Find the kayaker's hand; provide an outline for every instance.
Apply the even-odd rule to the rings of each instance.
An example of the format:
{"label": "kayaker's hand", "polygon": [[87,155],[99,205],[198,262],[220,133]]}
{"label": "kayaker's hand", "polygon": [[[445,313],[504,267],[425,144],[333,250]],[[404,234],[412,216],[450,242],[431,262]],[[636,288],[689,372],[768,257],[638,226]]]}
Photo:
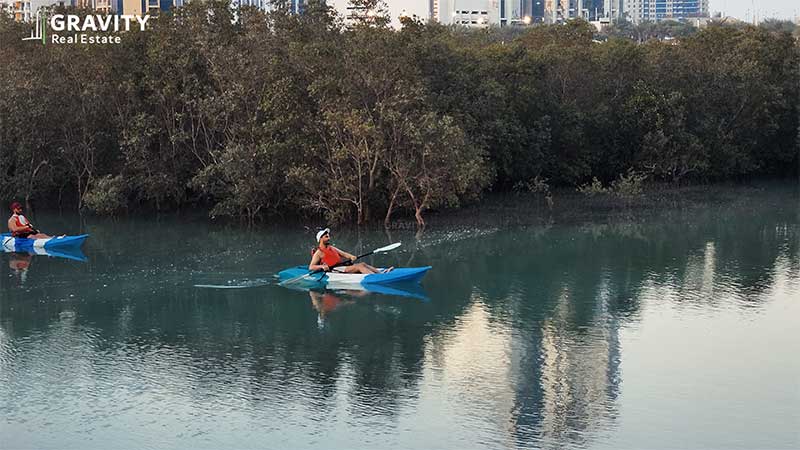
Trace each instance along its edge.
{"label": "kayaker's hand", "polygon": [[326,264],[322,264],[322,267],[325,272],[329,272],[330,271],[330,267]]}
{"label": "kayaker's hand", "polygon": [[356,256],[352,255],[350,255],[349,259],[353,262],[355,262],[357,258]]}

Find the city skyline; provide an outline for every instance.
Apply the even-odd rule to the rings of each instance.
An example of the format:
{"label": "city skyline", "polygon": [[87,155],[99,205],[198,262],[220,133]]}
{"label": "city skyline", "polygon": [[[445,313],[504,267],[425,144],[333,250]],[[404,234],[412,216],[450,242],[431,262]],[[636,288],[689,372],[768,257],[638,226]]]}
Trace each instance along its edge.
{"label": "city skyline", "polygon": [[[795,0],[708,0],[708,13],[713,16],[719,13],[726,17],[731,17],[748,23],[759,22],[769,19],[787,20],[796,22],[800,21],[800,4]],[[415,15],[419,17],[428,15],[429,5],[428,1],[414,0],[386,0],[389,5],[388,11],[394,24],[401,15]],[[451,10],[456,6],[454,0],[441,0],[435,4],[443,2],[442,6],[450,6],[450,8],[444,7],[445,11],[440,11],[438,19],[448,23],[454,20]],[[53,0],[27,0],[31,2],[24,20],[30,20],[28,15],[37,9],[40,4],[53,3]],[[512,19],[521,19],[523,15],[529,12],[510,7],[506,14]],[[341,12],[347,9],[348,0],[327,0]],[[458,4],[468,5],[471,11],[482,4],[481,0],[460,0]],[[18,0],[0,0],[0,3],[11,5],[22,3]],[[98,9],[103,9],[100,4],[105,5],[107,10],[111,10],[109,0],[104,2],[98,1]],[[491,23],[501,22],[501,17],[492,17]],[[177,1],[165,0],[169,3],[179,5],[184,1]],[[63,0],[54,0],[57,3],[68,3]],[[119,0],[120,4],[129,2],[126,0]],[[252,3],[252,1],[242,1],[242,3]],[[151,0],[147,4],[155,1]]]}

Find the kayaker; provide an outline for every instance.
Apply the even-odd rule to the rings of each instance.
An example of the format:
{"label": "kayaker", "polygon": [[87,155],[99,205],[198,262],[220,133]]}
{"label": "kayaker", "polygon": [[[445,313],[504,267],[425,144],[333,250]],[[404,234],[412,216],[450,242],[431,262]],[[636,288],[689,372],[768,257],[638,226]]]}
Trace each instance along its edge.
{"label": "kayaker", "polygon": [[41,239],[46,239],[52,237],[46,234],[41,233],[33,227],[28,219],[22,214],[23,210],[22,205],[18,202],[13,202],[10,207],[12,214],[8,221],[8,227],[13,237],[18,238]]}
{"label": "kayaker", "polygon": [[311,261],[308,267],[310,271],[319,270],[323,270],[327,272],[332,270],[343,273],[355,273],[368,274],[383,273],[391,271],[392,267],[382,271],[365,263],[354,263],[350,265],[341,265],[336,267],[332,267],[347,260],[354,262],[357,257],[330,245],[330,229],[327,228],[318,232],[316,236],[317,248],[313,253]]}

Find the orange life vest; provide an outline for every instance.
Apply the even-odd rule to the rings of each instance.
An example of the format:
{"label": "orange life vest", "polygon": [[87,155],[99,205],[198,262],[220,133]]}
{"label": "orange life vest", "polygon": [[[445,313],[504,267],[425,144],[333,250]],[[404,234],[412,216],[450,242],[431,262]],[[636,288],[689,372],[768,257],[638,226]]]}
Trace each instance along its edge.
{"label": "orange life vest", "polygon": [[341,257],[334,247],[330,246],[325,247],[319,247],[319,250],[323,252],[322,262],[330,267],[331,267],[337,264],[341,261]]}
{"label": "orange life vest", "polygon": [[25,216],[20,214],[12,214],[12,218],[14,219],[17,226],[20,227],[25,227],[29,225],[29,222]]}

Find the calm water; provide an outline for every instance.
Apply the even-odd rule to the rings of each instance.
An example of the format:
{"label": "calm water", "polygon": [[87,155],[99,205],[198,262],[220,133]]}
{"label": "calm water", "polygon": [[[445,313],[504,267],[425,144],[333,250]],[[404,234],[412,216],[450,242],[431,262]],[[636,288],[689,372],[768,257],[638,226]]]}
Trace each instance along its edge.
{"label": "calm water", "polygon": [[[314,230],[292,227],[247,230],[176,218],[107,220],[39,214],[36,221],[44,230],[92,233],[84,248],[87,261],[5,254],[0,265],[0,443],[2,449],[215,448],[366,448],[417,449],[585,448],[800,448],[800,199],[795,185],[710,202],[705,207],[617,217],[599,214],[570,224],[504,226],[508,217],[482,217],[480,226],[447,226],[441,219],[423,233],[334,230],[333,243],[354,253],[402,240],[402,248],[370,261],[376,265],[433,265],[420,290],[406,296],[353,292],[310,292],[276,287],[272,277],[281,268],[307,262]],[[242,289],[200,289],[195,284],[250,286]],[[525,218],[524,206],[512,212]]]}

